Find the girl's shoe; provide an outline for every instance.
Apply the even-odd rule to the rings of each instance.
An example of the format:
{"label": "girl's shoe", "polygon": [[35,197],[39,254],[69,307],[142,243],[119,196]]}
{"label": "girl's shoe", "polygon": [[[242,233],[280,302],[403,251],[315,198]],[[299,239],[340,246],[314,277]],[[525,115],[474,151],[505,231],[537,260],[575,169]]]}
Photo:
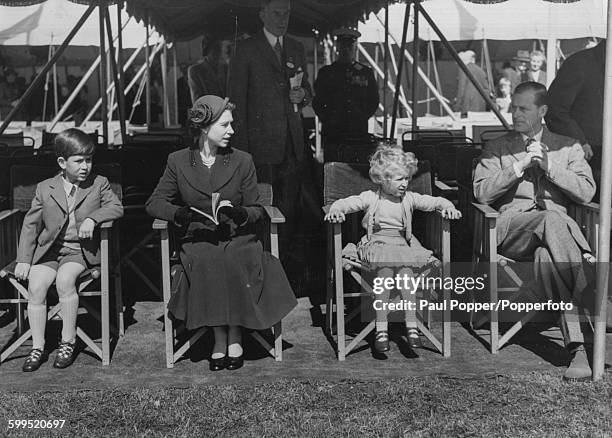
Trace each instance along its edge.
{"label": "girl's shoe", "polygon": [[389,336],[387,331],[377,331],[375,337],[374,348],[376,352],[381,353],[388,352],[390,349],[389,340]]}
{"label": "girl's shoe", "polygon": [[407,328],[407,338],[409,346],[413,349],[418,348],[422,348],[423,345],[420,336],[419,330],[416,328]]}
{"label": "girl's shoe", "polygon": [[28,355],[22,367],[22,372],[32,372],[38,370],[43,362],[46,360],[46,355],[44,351],[40,349],[32,349]]}

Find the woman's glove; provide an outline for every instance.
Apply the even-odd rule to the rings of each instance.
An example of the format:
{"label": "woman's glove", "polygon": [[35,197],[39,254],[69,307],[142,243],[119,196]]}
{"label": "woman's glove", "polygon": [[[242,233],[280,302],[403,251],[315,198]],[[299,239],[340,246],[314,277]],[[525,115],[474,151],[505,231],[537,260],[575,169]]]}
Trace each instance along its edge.
{"label": "woman's glove", "polygon": [[184,206],[175,211],[174,218],[174,222],[177,226],[182,227],[186,227],[190,224],[192,220],[193,212],[191,211],[189,206]]}
{"label": "woman's glove", "polygon": [[248,212],[244,207],[240,206],[233,207],[224,207],[219,210],[229,218],[238,226],[245,224],[248,218]]}

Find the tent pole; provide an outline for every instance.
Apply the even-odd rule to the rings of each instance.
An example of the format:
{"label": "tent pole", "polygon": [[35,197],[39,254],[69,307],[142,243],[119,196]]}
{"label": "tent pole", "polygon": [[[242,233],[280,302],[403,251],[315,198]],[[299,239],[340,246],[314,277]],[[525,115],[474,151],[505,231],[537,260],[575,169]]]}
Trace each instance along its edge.
{"label": "tent pole", "polygon": [[150,54],[149,41],[150,36],[149,31],[149,11],[146,7],[144,20],[146,29],[146,38],[145,55],[146,77],[146,92],[145,96],[146,102],[146,118],[147,130],[150,129],[151,123],[151,95],[150,72],[150,67],[149,52]]}
{"label": "tent pole", "polygon": [[[119,87],[120,122],[121,135],[122,143],[125,144],[127,137],[127,130],[125,120],[125,93],[124,88],[125,82],[123,66],[123,50],[122,33],[125,25],[122,26],[121,19],[121,10],[122,12],[124,2],[122,0],[117,3],[117,22],[119,30],[117,36],[118,51],[117,56],[118,83]],[[126,26],[129,21],[131,17],[126,20]],[[109,22],[109,31],[110,33],[110,20]]]}
{"label": "tent pole", "polygon": [[106,90],[107,86],[107,65],[104,22],[105,22],[105,10],[101,3],[99,9],[99,23],[100,45],[100,57],[101,55],[100,72],[101,79],[100,82],[100,93],[102,100],[101,116],[102,120],[102,136],[109,145],[108,128],[108,116],[107,112],[108,108],[108,98]]}
{"label": "tent pole", "polygon": [[0,126],[0,134],[4,132],[14,117],[22,108],[29,99],[34,91],[40,84],[42,80],[65,50],[74,36],[94,10],[96,6],[89,6],[77,23],[51,58],[32,82],[20,99],[16,106],[11,110],[6,118]]}
{"label": "tent pole", "polygon": [[[122,70],[116,61],[113,55],[114,51],[114,47],[112,35],[112,30],[110,16],[105,5],[105,19],[107,30],[107,34],[108,38],[112,72],[112,78],[115,85],[114,90],[116,90],[118,109],[118,113],[120,125],[120,130],[122,143],[125,144],[126,140],[125,104],[125,96],[123,88],[123,83],[121,79],[121,72]],[[112,115],[114,106],[112,103],[109,113]],[[120,50],[118,49],[117,57],[120,58]],[[121,28],[118,26],[118,33],[121,34]],[[117,7],[119,11],[119,5]]]}
{"label": "tent pole", "polygon": [[173,111],[174,115],[172,123],[173,125],[177,126],[180,124],[179,120],[178,97],[178,75],[179,71],[177,61],[177,43],[176,41],[172,44],[173,80],[173,90],[175,98],[174,100]]}
{"label": "tent pole", "polygon": [[[315,159],[318,160],[321,155],[321,136],[319,118],[315,112]],[[318,41],[319,32],[315,30],[314,33],[313,43],[314,69],[314,75],[318,75],[318,69],[319,71],[318,62],[318,51],[319,39]]]}
{"label": "tent pole", "polygon": [[[427,71],[426,73],[428,78],[431,78],[431,55],[430,50],[431,40],[429,40],[427,50]],[[428,87],[427,89],[426,98],[427,99],[426,106],[426,115],[432,114],[431,113],[431,106],[430,102],[431,96],[431,91]]]}
{"label": "tent pole", "polygon": [[547,40],[546,61],[546,72],[547,82],[546,86],[549,87],[553,80],[556,75],[557,55],[557,39],[553,38]]}
{"label": "tent pole", "polygon": [[387,99],[386,86],[388,82],[388,61],[389,53],[388,55],[389,33],[389,4],[388,0],[385,4],[385,10],[384,15],[385,19],[384,22],[385,42],[384,47],[385,47],[383,63],[383,85],[384,83],[383,90],[384,90],[383,97],[383,138],[389,138],[387,127],[388,122],[387,119]]}
{"label": "tent pole", "polygon": [[[388,48],[389,53],[391,62],[391,66],[393,67],[393,71],[396,77],[398,72],[397,63],[393,50],[392,44],[390,41]],[[400,86],[400,95],[402,99],[406,102],[408,102],[407,98],[406,98],[403,86]],[[379,42],[375,47],[375,48],[379,49],[379,45],[382,49],[382,42]],[[377,63],[375,57],[374,61]],[[376,56],[376,51],[375,54]]]}
{"label": "tent pole", "polygon": [[[376,64],[372,58],[362,45],[358,42],[358,48],[360,52],[368,62],[374,71],[379,77],[383,78],[384,74],[380,67]],[[400,95],[400,102],[404,107],[409,116],[412,114],[412,109],[406,100]],[[395,91],[395,87],[392,83],[390,78],[385,85],[394,93]],[[385,90],[386,93],[386,87]]]}
{"label": "tent pole", "polygon": [[[396,78],[394,97],[391,117],[390,138],[395,138],[395,129],[397,114],[397,108],[399,96],[399,91],[401,83],[404,63],[400,62],[398,66],[398,70]],[[407,36],[407,31],[410,13],[409,7],[406,7],[404,17],[402,39],[400,49],[401,54],[405,49],[405,43]],[[416,107],[418,104],[415,98],[414,92],[415,92],[414,82],[413,80],[412,93],[412,103],[413,113],[412,111],[413,125],[416,117]]]}
{"label": "tent pole", "polygon": [[[55,113],[56,115],[59,110],[58,88],[57,77],[57,63],[54,63],[52,71],[53,73],[53,84],[54,106],[54,115]],[[52,50],[54,54],[55,52],[55,46],[51,46],[53,47]]]}
{"label": "tent pole", "polygon": [[[413,52],[412,75],[411,79],[412,81],[412,97],[413,103],[412,126],[412,132],[417,131],[418,127],[418,84],[419,40],[419,0],[413,0],[413,21],[414,19],[413,28]],[[406,22],[404,24],[404,35],[402,44],[406,44],[405,43],[407,29],[408,13],[405,17]],[[405,11],[409,10],[408,5]],[[402,46],[402,54],[404,50]]]}
{"label": "tent pole", "polygon": [[425,10],[419,6],[419,10],[430,26],[438,36],[443,44],[452,56],[460,68],[466,75],[486,102],[506,129],[511,130],[510,126],[490,97],[483,89],[463,62],[459,57],[456,51],[443,34]]}
{"label": "tent pole", "polygon": [[[597,257],[597,275],[595,300],[594,337],[593,380],[602,380],[605,369],[606,327],[606,318],[610,253],[610,240],[612,184],[612,63],[612,44],[607,44],[606,48],[603,123],[603,137],[602,160],[600,194],[599,233]],[[612,2],[608,2],[608,11],[607,34],[612,36]]]}
{"label": "tent pole", "polygon": [[[434,95],[438,100],[449,116],[454,120],[456,120],[456,116],[448,104],[448,100],[444,98],[444,97],[426,76],[424,72],[419,67],[418,71],[421,78],[425,83],[431,90]],[[404,50],[404,57],[411,63],[414,61],[408,50]],[[396,38],[391,34],[389,34],[392,40],[398,45],[399,44]],[[376,16],[379,22],[382,27],[382,21]]]}
{"label": "tent pole", "polygon": [[163,111],[162,110],[164,127],[168,128],[170,124],[169,104],[168,99],[169,101],[168,90],[169,92],[168,81],[168,55],[167,44],[164,44],[161,55],[161,63],[162,83],[163,93],[162,97]]}
{"label": "tent pole", "polygon": [[[92,118],[94,114],[101,105],[101,98],[99,98],[83,121],[81,127]],[[146,45],[144,44],[136,51],[132,55],[125,65],[123,69],[127,69],[132,63],[142,48]],[[151,54],[151,60],[155,57],[161,48],[161,44],[158,44]],[[146,66],[143,64],[135,77],[138,78],[145,72]],[[125,93],[129,92],[133,85],[135,81],[131,81],[125,89]],[[107,93],[115,86],[112,82],[107,89]]]}
{"label": "tent pole", "polygon": [[[46,112],[48,100],[50,74],[48,71],[45,76],[44,91],[43,108],[41,121],[44,122],[46,117]],[[52,57],[52,44],[49,45],[48,54],[48,63]]]}

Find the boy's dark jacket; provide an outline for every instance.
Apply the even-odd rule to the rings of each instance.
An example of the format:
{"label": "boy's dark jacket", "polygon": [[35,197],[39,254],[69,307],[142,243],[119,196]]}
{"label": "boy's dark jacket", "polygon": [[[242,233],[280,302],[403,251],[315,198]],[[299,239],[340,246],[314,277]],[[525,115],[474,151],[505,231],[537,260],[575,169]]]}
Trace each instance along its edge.
{"label": "boy's dark jacket", "polygon": [[[51,247],[69,218],[67,204],[62,175],[58,174],[54,177],[43,181],[38,184],[31,208],[25,216],[21,232],[17,256],[17,262],[35,265]],[[76,228],[79,229],[84,219],[91,218],[98,224],[117,219],[123,216],[123,208],[120,200],[113,192],[107,178],[92,173],[80,184],[76,195],[75,208]],[[91,265],[96,265],[100,263],[100,241],[98,233],[91,239],[81,239],[80,244],[86,261]]]}

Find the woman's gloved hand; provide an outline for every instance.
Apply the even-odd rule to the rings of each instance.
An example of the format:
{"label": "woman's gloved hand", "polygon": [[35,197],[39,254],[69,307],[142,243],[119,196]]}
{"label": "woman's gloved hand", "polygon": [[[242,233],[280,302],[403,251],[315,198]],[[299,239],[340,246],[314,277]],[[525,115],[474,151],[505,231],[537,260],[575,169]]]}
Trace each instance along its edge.
{"label": "woman's gloved hand", "polygon": [[220,212],[224,214],[234,222],[238,226],[245,224],[248,218],[248,212],[244,207],[240,206],[233,207],[221,207]]}
{"label": "woman's gloved hand", "polygon": [[175,211],[174,218],[174,222],[177,226],[182,227],[186,227],[192,222],[193,212],[191,211],[189,206],[184,206]]}

